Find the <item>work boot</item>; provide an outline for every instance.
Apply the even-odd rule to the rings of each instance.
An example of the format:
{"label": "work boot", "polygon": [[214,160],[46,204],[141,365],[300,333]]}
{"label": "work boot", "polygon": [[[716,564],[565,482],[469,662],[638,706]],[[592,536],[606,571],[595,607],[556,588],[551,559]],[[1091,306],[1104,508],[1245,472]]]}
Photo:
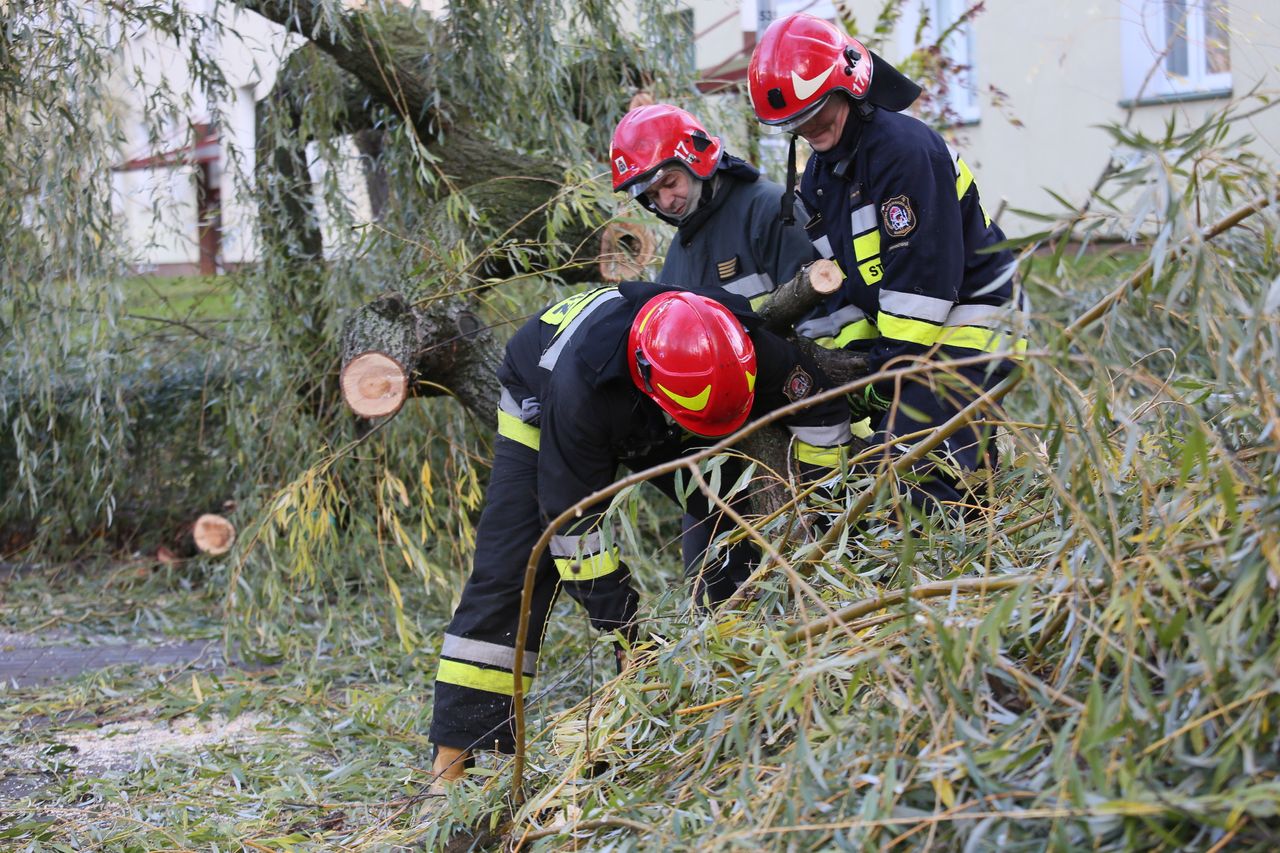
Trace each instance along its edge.
{"label": "work boot", "polygon": [[433,770],[434,779],[430,788],[430,793],[443,795],[446,785],[454,783],[462,777],[468,767],[473,766],[473,759],[469,750],[440,745],[434,747]]}

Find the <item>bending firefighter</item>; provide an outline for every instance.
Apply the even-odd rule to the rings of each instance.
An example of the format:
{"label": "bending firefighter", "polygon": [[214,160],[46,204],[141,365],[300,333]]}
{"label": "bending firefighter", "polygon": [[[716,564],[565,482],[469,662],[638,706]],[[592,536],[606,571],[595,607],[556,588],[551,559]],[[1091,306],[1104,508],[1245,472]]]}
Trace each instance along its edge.
{"label": "bending firefighter", "polygon": [[[878,372],[918,364],[931,368],[904,379],[882,378],[867,389],[867,400],[879,413],[875,441],[892,453],[943,424],[1006,375],[1027,344],[1019,332],[1023,319],[1011,252],[989,249],[1006,238],[983,208],[972,172],[954,149],[921,121],[901,113],[920,95],[919,87],[832,23],[804,14],[795,14],[772,23],[755,49],[748,68],[749,90],[756,116],[766,127],[802,136],[813,148],[799,187],[796,213],[821,255],[835,259],[847,276],[841,292],[795,330],[827,346],[867,349]],[[963,483],[967,473],[995,465],[995,444],[989,429],[971,424],[951,436],[933,455],[932,463],[913,470],[911,496],[916,505],[941,504],[960,515],[983,501],[967,493]]]}
{"label": "bending firefighter", "polygon": [[[756,417],[828,387],[818,368],[791,343],[759,327],[745,300],[721,291],[693,292],[650,283],[626,282],[616,288],[601,288],[565,299],[522,327],[509,342],[499,373],[502,390],[492,472],[479,525],[473,571],[445,635],[437,677],[430,741],[436,746],[435,772],[445,780],[457,778],[472,749],[513,751],[512,692],[514,649],[526,563],[547,522],[615,480],[619,463],[636,470],[684,455]],[[595,629],[633,638],[637,599],[625,561],[600,522],[605,500],[558,530],[538,568],[523,674],[527,688],[533,677],[547,615],[560,586],[585,607]],[[838,465],[851,435],[846,402],[834,400],[808,408],[786,419],[799,460],[816,475]],[[702,566],[702,540],[690,547],[686,536],[685,569],[696,573],[695,600],[714,603],[728,597],[748,573],[757,555],[750,546],[736,545],[716,565]],[[709,502],[695,490],[685,511],[703,521],[715,517]],[[676,501],[674,475],[653,482]]]}
{"label": "bending firefighter", "polygon": [[665,103],[635,108],[620,120],[613,135],[610,155],[614,190],[634,197],[638,203],[677,229],[656,281],[682,286],[709,287],[711,282],[758,305],[779,285],[791,280],[801,267],[818,257],[801,226],[783,223],[780,210],[783,187],[764,178],[754,166],[725,152],[721,139],[710,135],[690,113]]}

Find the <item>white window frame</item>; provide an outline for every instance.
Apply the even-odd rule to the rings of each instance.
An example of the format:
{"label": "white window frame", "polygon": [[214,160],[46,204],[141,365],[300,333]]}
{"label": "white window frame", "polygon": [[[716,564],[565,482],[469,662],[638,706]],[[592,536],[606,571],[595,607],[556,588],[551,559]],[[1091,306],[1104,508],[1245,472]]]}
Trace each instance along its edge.
{"label": "white window frame", "polygon": [[[964,69],[950,79],[946,99],[947,109],[962,123],[978,123],[981,115],[975,45],[972,21],[965,21],[950,34],[942,47],[950,62]],[[927,10],[929,23],[921,32],[921,41],[927,44],[936,42],[940,33],[976,5],[977,0],[912,0],[904,4],[897,28],[900,54],[906,56],[918,48],[913,39]]]}
{"label": "white window frame", "polygon": [[1206,11],[1210,4],[1228,7],[1228,0],[1185,0],[1186,18],[1183,45],[1187,73],[1177,73],[1178,69],[1170,67],[1180,53],[1175,46],[1170,47],[1167,13],[1169,0],[1127,0],[1122,20],[1122,52],[1125,100],[1159,101],[1190,96],[1209,96],[1230,94],[1232,87],[1231,71],[1209,72],[1209,54],[1207,49],[1209,17]]}

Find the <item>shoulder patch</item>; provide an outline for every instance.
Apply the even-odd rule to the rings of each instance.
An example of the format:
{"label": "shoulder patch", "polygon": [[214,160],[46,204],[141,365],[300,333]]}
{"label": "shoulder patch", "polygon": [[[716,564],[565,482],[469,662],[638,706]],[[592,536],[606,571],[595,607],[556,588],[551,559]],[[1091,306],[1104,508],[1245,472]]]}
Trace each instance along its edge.
{"label": "shoulder patch", "polygon": [[813,377],[799,365],[796,365],[783,383],[783,393],[791,402],[795,402],[808,396],[814,385]]}
{"label": "shoulder patch", "polygon": [[906,195],[898,195],[889,199],[882,204],[881,211],[881,217],[886,233],[893,237],[903,237],[913,231],[917,224],[916,216]]}
{"label": "shoulder patch", "polygon": [[721,281],[727,281],[737,276],[739,268],[739,260],[737,254],[726,260],[717,262],[717,269],[718,275]]}

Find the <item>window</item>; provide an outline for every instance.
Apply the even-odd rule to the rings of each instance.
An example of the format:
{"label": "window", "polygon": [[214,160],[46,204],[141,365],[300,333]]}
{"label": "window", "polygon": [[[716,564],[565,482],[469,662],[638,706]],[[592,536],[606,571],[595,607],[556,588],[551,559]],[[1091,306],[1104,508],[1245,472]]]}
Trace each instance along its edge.
{"label": "window", "polygon": [[1231,94],[1228,0],[1130,0],[1131,5],[1125,14],[1123,29],[1124,94],[1127,99],[1160,100],[1185,96]]}
{"label": "window", "polygon": [[967,0],[918,0],[904,5],[902,18],[897,28],[904,40],[900,45],[902,55],[907,55],[918,47],[914,40],[917,34],[921,45],[939,44],[941,52],[940,78],[945,87],[939,108],[945,123],[976,123],[980,116],[972,19],[980,6]]}

